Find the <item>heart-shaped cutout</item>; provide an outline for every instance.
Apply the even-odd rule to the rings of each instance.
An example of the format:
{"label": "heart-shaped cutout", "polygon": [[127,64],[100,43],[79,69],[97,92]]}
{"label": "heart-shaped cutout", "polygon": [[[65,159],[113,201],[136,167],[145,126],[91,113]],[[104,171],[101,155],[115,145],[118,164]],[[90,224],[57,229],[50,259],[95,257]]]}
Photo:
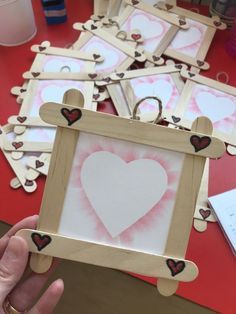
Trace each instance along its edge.
{"label": "heart-shaped cutout", "polygon": [[[166,171],[157,161],[149,159],[138,159],[127,163],[117,155],[107,151],[99,151],[92,154],[84,161],[81,170],[81,181],[83,189],[95,212],[105,227],[112,237],[116,237],[143,217],[160,201],[166,190],[168,185],[168,181]],[[162,182],[157,186],[156,181]]]}

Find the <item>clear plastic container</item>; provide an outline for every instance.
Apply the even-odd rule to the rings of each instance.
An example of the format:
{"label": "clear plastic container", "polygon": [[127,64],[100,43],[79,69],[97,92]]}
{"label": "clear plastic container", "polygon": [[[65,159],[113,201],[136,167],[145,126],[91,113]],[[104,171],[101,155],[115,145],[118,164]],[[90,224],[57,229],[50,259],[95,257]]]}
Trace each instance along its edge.
{"label": "clear plastic container", "polygon": [[0,45],[7,46],[14,46],[22,44],[28,41],[34,37],[37,31],[31,0],[0,0]]}

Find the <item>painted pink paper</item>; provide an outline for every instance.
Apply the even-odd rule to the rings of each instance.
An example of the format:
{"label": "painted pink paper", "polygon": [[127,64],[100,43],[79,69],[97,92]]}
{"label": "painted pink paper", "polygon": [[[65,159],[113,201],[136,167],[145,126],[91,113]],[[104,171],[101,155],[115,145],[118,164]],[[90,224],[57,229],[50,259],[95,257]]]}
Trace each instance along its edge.
{"label": "painted pink paper", "polygon": [[[230,95],[212,88],[198,84],[196,84],[192,92],[192,94],[187,106],[184,118],[193,121],[197,117],[204,115],[208,117],[211,121],[212,119],[214,129],[227,134],[230,134],[234,128],[236,123],[236,97]],[[204,97],[205,98],[208,97],[206,101],[204,101]]]}
{"label": "painted pink paper", "polygon": [[104,59],[105,60],[101,63],[97,63],[95,67],[96,71],[96,72],[101,73],[106,72],[110,72],[114,71],[127,59],[127,55],[121,51],[97,36],[93,36],[84,46],[80,48],[80,50],[85,52],[92,53],[97,53],[101,55]]}
{"label": "painted pink paper", "polygon": [[[135,102],[138,102],[142,98],[149,96],[155,96],[161,99],[162,103],[163,109],[170,110],[175,109],[177,103],[180,96],[179,92],[170,74],[157,74],[159,75],[146,76],[138,78],[132,79],[130,81],[135,97]],[[147,100],[140,104],[139,108],[142,113],[157,111],[158,105],[156,101],[152,100]]]}
{"label": "painted pink paper", "polygon": [[179,30],[169,46],[169,48],[174,49],[174,50],[184,54],[192,57],[196,57],[202,44],[207,28],[206,26],[196,21],[190,19],[186,19],[186,20],[190,27],[186,30]]}
{"label": "painted pink paper", "polygon": [[169,29],[171,25],[165,21],[155,16],[145,12],[138,9],[135,9],[122,26],[121,29],[130,32],[133,30],[138,29],[141,33],[144,39],[144,43],[140,44],[143,48],[151,53],[155,51],[161,41]]}
{"label": "painted pink paper", "polygon": [[[127,248],[156,253],[163,253],[165,246],[177,189],[183,162],[183,154],[153,148],[148,146],[106,138],[94,135],[81,133],[75,155],[70,178],[65,200],[64,207],[60,224],[59,233],[65,235],[85,240],[101,243],[110,244],[117,247]],[[151,208],[146,214],[116,237],[112,237],[97,215],[88,198],[81,182],[80,172],[83,165],[87,158],[97,152],[109,152],[118,156],[128,165],[131,161],[145,159],[154,161],[163,167],[167,176],[167,186],[165,192],[157,204]],[[163,184],[157,176],[156,181],[156,186]]]}

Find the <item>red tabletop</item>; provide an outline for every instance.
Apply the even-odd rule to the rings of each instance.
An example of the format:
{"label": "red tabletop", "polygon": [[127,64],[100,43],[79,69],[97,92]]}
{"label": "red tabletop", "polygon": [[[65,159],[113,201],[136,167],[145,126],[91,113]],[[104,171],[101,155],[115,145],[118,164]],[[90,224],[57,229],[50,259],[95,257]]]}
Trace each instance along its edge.
{"label": "red tabletop", "polygon": [[[235,259],[217,223],[210,223],[205,233],[199,233],[192,229],[187,255],[187,259],[194,261],[198,266],[200,272],[198,277],[193,283],[181,284],[176,294],[225,314],[235,313],[236,309],[235,286],[236,274]],[[16,47],[0,47],[0,71],[1,75],[0,98],[1,113],[0,120],[1,125],[6,125],[8,116],[19,113],[19,106],[16,102],[15,97],[9,93],[12,86],[19,86],[23,83],[22,74],[30,68],[34,58],[34,53],[30,52],[30,45],[38,44],[44,40],[49,40],[53,46],[64,47],[78,39],[78,33],[72,29],[72,24],[77,21],[83,22],[91,15],[93,8],[93,0],[81,1],[66,0],[68,20],[65,24],[48,26],[45,21],[40,1],[33,1],[38,32],[36,36],[29,43]],[[11,189],[9,182],[15,176],[2,154],[0,154],[1,175],[0,182],[0,220],[12,224],[25,217],[39,212],[45,179],[41,178],[37,180],[38,190],[32,194],[27,194],[21,189],[15,191]],[[206,60],[211,66],[210,70],[200,73],[214,79],[219,71],[228,72],[230,85],[236,86],[236,78],[235,71],[236,61],[225,52],[224,45],[228,36],[228,32],[217,31]],[[209,195],[217,194],[236,187],[236,158],[226,154],[221,160],[211,161],[210,170]],[[103,104],[103,110],[115,112],[108,104]],[[156,280],[152,278],[142,277],[145,281],[155,284]],[[208,14],[208,7],[199,7],[201,13]],[[189,4],[183,6],[190,8],[197,5]]]}

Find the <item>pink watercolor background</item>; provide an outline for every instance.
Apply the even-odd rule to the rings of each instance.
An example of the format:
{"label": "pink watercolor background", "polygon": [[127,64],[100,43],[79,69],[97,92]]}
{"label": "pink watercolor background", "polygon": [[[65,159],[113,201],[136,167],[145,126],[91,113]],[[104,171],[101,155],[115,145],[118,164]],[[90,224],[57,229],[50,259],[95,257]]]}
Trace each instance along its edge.
{"label": "pink watercolor background", "polygon": [[[183,154],[163,150],[143,145],[106,138],[94,135],[81,133],[77,147],[72,168],[61,220],[60,232],[61,234],[80,238],[86,240],[102,243],[111,244],[115,246],[154,252],[160,252],[164,249],[175,199],[175,195],[180,177],[183,159]],[[128,163],[134,160],[145,159],[150,159],[155,161],[161,165],[166,171],[168,182],[167,188],[164,194],[158,203],[144,216],[118,236],[112,238],[97,215],[85,193],[81,184],[80,173],[84,161],[92,154],[101,151],[106,151],[115,154]],[[145,237],[150,237],[149,242],[144,241]],[[157,179],[157,190],[159,184],[163,184]]]}
{"label": "pink watercolor background", "polygon": [[[184,117],[192,121],[196,118],[205,114],[204,113],[203,111],[202,113],[197,103],[196,98],[197,97],[202,93],[208,93],[214,97],[216,97],[217,101],[219,101],[218,105],[220,106],[220,103],[221,99],[227,99],[235,105],[235,109],[234,113],[220,120],[213,122],[213,127],[217,130],[225,133],[230,134],[234,128],[236,123],[236,97],[230,95],[212,88],[198,84],[196,84],[192,92],[191,98],[190,99],[186,108],[185,115]],[[222,108],[222,106],[217,108],[216,104],[216,103],[212,102],[210,103],[206,103],[203,105],[207,106],[212,107],[211,111],[217,111],[217,109],[218,109],[224,112],[224,108]],[[211,119],[211,116],[208,116],[209,119]]]}
{"label": "pink watercolor background", "polygon": [[160,42],[164,37],[166,33],[169,29],[171,25],[165,21],[155,16],[145,12],[138,9],[135,9],[122,26],[122,30],[129,32],[133,31],[134,29],[138,29],[141,33],[145,41],[140,45],[146,50],[153,53],[158,46]]}
{"label": "pink watercolor background", "polygon": [[186,20],[190,27],[188,30],[179,30],[178,32],[170,44],[169,47],[170,48],[187,55],[192,57],[196,57],[198,52],[201,47],[207,28],[205,25],[198,22],[190,19],[186,19]]}
{"label": "pink watercolor background", "polygon": [[[138,78],[132,79],[131,78],[130,82],[136,97],[135,101],[137,101],[144,97],[151,96],[155,96],[161,99],[162,103],[163,109],[170,110],[175,109],[177,103],[180,96],[179,92],[170,74],[160,74],[156,75],[146,76]],[[149,112],[156,111],[158,107],[157,101],[149,100],[145,100],[139,107],[140,111],[144,113],[145,112]],[[149,86],[148,88],[147,83]]]}

